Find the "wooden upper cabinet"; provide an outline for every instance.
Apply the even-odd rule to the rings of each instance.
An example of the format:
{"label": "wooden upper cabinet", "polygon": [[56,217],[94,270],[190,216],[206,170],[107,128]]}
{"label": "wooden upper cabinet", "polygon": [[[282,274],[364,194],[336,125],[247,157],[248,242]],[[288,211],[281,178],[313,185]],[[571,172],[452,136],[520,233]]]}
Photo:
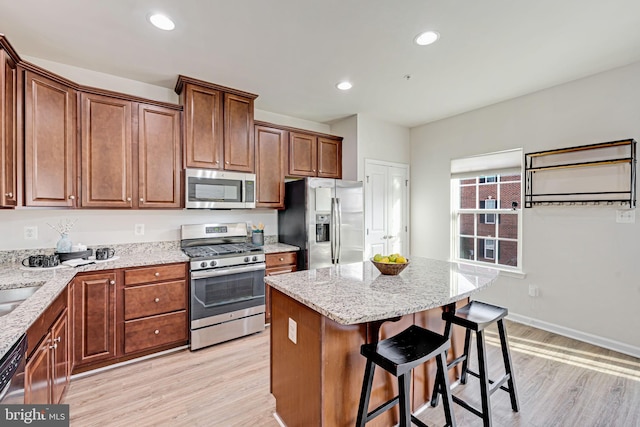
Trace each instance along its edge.
{"label": "wooden upper cabinet", "polygon": [[132,207],[132,102],[111,97],[87,93],[81,93],[81,111],[82,191],[82,198],[81,203],[83,207],[98,207],[102,208],[117,207]]}
{"label": "wooden upper cabinet", "polygon": [[77,104],[77,92],[68,86],[31,71],[25,71],[25,206],[76,207],[77,197],[76,164]]}
{"label": "wooden upper cabinet", "polygon": [[256,174],[257,178],[256,201],[256,207],[277,208],[284,208],[284,180],[286,173],[287,155],[288,139],[287,141],[288,132],[284,130],[262,125],[255,125]]}
{"label": "wooden upper cabinet", "polygon": [[138,208],[180,208],[182,199],[180,182],[181,168],[180,152],[181,146],[181,116],[180,111],[152,105],[139,104],[138,111]]}
{"label": "wooden upper cabinet", "polygon": [[309,134],[295,132],[291,132],[289,140],[289,174],[295,176],[317,176],[317,136]]}
{"label": "wooden upper cabinet", "polygon": [[341,140],[331,139],[322,137],[318,137],[317,145],[318,149],[318,177],[338,178],[342,178],[342,154],[341,150],[342,146]]}
{"label": "wooden upper cabinet", "polygon": [[185,137],[184,146],[184,167],[189,168],[201,168],[251,172],[255,170],[255,157],[253,128],[254,100],[257,95],[221,86],[184,76],[179,76],[175,91],[180,95],[180,101],[184,108]]}
{"label": "wooden upper cabinet", "polygon": [[185,167],[194,168],[201,168],[222,169],[223,141],[223,93],[218,90],[206,88],[186,83],[181,98],[184,107],[186,136],[184,145]]}
{"label": "wooden upper cabinet", "polygon": [[14,207],[18,205],[19,182],[17,169],[18,161],[18,136],[17,113],[18,79],[16,62],[0,45],[0,168],[1,172],[0,181],[0,207]]}
{"label": "wooden upper cabinet", "polygon": [[315,134],[291,131],[289,141],[289,164],[288,175],[303,177],[308,176],[313,177],[342,178],[342,154],[341,149],[342,139],[338,137],[330,137],[319,134]]}
{"label": "wooden upper cabinet", "polygon": [[232,94],[225,94],[224,124],[224,169],[228,170],[249,172],[251,173],[255,171],[254,159],[253,108],[253,99]]}

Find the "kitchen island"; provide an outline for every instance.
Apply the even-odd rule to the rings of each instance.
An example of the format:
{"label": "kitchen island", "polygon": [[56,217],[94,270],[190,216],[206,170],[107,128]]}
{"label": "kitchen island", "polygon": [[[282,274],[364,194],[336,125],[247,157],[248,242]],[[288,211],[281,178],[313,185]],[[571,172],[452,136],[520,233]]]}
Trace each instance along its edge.
{"label": "kitchen island", "polygon": [[[495,269],[413,257],[409,266],[398,276],[383,276],[369,261],[267,277],[265,282],[272,288],[271,359],[271,392],[275,396],[277,417],[288,427],[306,426],[354,426],[366,359],[360,355],[360,345],[394,335],[413,323],[442,334],[445,324],[441,319],[442,310],[466,303],[470,295],[491,285],[499,275]],[[415,369],[412,378],[412,407],[414,411],[429,400],[435,376],[435,364],[431,362]],[[398,394],[396,379],[379,368],[375,375],[370,409]],[[368,427],[397,424],[397,408],[371,421]],[[462,352],[463,330],[453,329],[451,358]]]}

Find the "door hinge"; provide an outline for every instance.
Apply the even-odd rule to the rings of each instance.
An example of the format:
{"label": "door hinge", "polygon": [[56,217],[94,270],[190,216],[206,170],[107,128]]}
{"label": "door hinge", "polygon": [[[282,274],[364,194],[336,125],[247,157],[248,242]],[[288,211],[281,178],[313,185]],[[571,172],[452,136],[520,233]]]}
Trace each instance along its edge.
{"label": "door hinge", "polygon": [[367,227],[366,231],[366,235],[369,235],[369,230]]}
{"label": "door hinge", "polygon": [[408,180],[405,180],[405,186],[408,187]]}
{"label": "door hinge", "polygon": [[366,182],[369,183],[369,176],[366,176]]}
{"label": "door hinge", "polygon": [[406,225],[405,228],[405,232],[409,231],[408,230]]}

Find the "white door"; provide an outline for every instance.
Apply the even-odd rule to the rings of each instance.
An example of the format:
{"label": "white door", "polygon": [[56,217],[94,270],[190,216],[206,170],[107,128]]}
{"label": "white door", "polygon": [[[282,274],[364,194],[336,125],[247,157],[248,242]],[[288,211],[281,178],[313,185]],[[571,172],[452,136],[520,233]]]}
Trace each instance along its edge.
{"label": "white door", "polygon": [[365,258],[369,258],[378,253],[383,254],[399,253],[408,256],[409,243],[408,238],[408,196],[409,186],[408,182],[409,166],[405,164],[400,164],[366,159],[365,167]]}

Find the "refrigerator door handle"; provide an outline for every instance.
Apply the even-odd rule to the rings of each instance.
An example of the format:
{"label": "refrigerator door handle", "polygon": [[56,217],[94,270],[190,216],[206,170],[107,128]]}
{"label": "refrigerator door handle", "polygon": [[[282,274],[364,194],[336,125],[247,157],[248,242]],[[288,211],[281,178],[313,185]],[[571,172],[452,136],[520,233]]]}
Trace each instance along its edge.
{"label": "refrigerator door handle", "polygon": [[336,254],[336,265],[341,261],[339,261],[341,254],[341,247],[342,239],[341,241],[342,218],[342,212],[340,199],[336,197],[336,209],[337,217],[336,234],[337,238],[336,249],[337,247]]}
{"label": "refrigerator door handle", "polygon": [[330,242],[331,258],[331,263],[335,265],[336,241],[335,235],[336,221],[337,217],[336,216],[336,199],[331,197],[331,207],[330,228],[329,232],[330,234],[329,238]]}

